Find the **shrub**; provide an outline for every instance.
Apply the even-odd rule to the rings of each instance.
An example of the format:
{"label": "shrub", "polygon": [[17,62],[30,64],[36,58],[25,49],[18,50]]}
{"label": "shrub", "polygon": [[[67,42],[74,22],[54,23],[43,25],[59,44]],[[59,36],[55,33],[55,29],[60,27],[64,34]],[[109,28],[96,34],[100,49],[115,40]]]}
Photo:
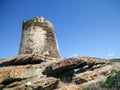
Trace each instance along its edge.
{"label": "shrub", "polygon": [[102,87],[111,88],[120,88],[120,69],[115,75],[111,75],[107,77],[106,81],[102,83],[101,84]]}
{"label": "shrub", "polygon": [[81,90],[92,90],[90,89],[87,87],[88,88],[84,88]]}

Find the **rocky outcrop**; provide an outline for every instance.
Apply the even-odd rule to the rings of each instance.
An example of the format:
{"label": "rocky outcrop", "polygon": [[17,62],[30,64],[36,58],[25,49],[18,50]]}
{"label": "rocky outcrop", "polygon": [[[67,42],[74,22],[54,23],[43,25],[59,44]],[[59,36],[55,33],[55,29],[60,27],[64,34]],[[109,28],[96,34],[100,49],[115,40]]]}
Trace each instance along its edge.
{"label": "rocky outcrop", "polygon": [[24,55],[20,55],[13,58],[0,61],[0,89],[7,90],[48,90],[52,90],[56,89],[57,90],[61,90],[69,88],[76,88],[76,90],[79,88],[79,89],[92,83],[94,83],[105,80],[105,79],[108,75],[116,73],[120,68],[120,66],[119,68],[120,63],[114,63],[112,64],[108,61],[100,59],[87,57],[73,58],[61,59],[48,57],[46,56],[31,54],[28,54]]}
{"label": "rocky outcrop", "polygon": [[104,60],[97,60],[89,58],[84,58],[86,59],[82,58],[67,58],[69,59],[65,59],[58,61],[57,61],[53,63],[47,67],[46,68],[43,72],[43,74],[52,74],[52,75],[57,73],[61,73],[62,71],[62,74],[64,70],[65,72],[70,70],[79,68],[79,69],[83,70],[90,69],[94,69],[95,65],[96,67],[104,64],[109,64],[109,62]]}
{"label": "rocky outcrop", "polygon": [[29,55],[24,54],[26,55],[21,55],[16,57],[5,60],[0,62],[0,66],[4,66],[17,65],[22,65],[31,64],[34,63],[32,64],[39,63],[40,63],[44,60],[41,58],[45,58],[41,56],[37,56],[36,58],[36,55],[31,55],[27,54]]}
{"label": "rocky outcrop", "polygon": [[[4,88],[4,90],[25,90],[29,88],[31,88],[30,90],[48,90],[47,88],[52,88],[50,89],[49,90],[53,90],[54,87],[55,89],[58,84],[59,80],[57,78],[47,77],[45,77],[47,76],[42,74],[43,68],[44,68],[49,64],[47,64],[50,59],[51,62],[51,59],[54,60],[54,58],[39,56],[41,55],[34,55],[30,54],[26,55],[20,55],[14,58],[8,59],[0,62],[0,88]],[[29,84],[28,86],[25,84]]]}
{"label": "rocky outcrop", "polygon": [[3,90],[52,90],[57,87],[57,86],[59,82],[60,81],[54,78],[41,78],[43,79],[35,78],[27,78],[29,79],[25,79],[20,81],[16,81],[6,86],[5,87]]}
{"label": "rocky outcrop", "polygon": [[52,60],[52,61],[57,59],[58,58],[53,58],[44,56],[37,54],[22,54],[16,57],[4,60],[0,61],[0,67],[5,66],[17,65],[21,65],[32,64],[39,64],[39,63],[48,61]]}

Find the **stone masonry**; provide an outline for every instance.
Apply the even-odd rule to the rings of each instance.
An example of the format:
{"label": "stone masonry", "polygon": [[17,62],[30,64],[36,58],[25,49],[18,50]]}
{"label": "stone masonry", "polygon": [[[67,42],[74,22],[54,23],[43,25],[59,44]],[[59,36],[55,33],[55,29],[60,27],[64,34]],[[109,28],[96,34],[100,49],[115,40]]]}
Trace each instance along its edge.
{"label": "stone masonry", "polygon": [[37,16],[38,17],[36,17],[33,19],[26,21],[23,22],[22,35],[21,41],[20,45],[19,54],[38,54],[46,56],[48,56],[56,58],[60,58],[60,54],[57,41],[55,33],[53,24],[45,19],[45,18]]}

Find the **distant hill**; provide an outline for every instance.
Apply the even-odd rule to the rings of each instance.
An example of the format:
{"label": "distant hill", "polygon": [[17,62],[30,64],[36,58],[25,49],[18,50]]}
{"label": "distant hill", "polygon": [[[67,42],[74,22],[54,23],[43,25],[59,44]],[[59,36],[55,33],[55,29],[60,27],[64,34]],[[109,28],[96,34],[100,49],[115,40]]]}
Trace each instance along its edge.
{"label": "distant hill", "polygon": [[120,58],[114,58],[109,60],[112,62],[120,62]]}
{"label": "distant hill", "polygon": [[0,61],[3,60],[7,59],[8,58],[4,58],[0,59]]}

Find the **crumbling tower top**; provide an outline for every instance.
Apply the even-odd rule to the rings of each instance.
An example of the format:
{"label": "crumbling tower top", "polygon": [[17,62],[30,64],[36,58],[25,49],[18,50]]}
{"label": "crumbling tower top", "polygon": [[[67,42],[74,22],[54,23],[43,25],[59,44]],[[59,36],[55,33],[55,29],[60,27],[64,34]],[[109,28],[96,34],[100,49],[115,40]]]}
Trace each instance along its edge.
{"label": "crumbling tower top", "polygon": [[22,35],[21,41],[20,45],[19,54],[39,54],[52,57],[59,58],[60,58],[60,54],[57,41],[55,33],[53,24],[44,18],[42,17],[36,16],[38,17],[33,18],[35,19],[28,20],[23,22]]}

